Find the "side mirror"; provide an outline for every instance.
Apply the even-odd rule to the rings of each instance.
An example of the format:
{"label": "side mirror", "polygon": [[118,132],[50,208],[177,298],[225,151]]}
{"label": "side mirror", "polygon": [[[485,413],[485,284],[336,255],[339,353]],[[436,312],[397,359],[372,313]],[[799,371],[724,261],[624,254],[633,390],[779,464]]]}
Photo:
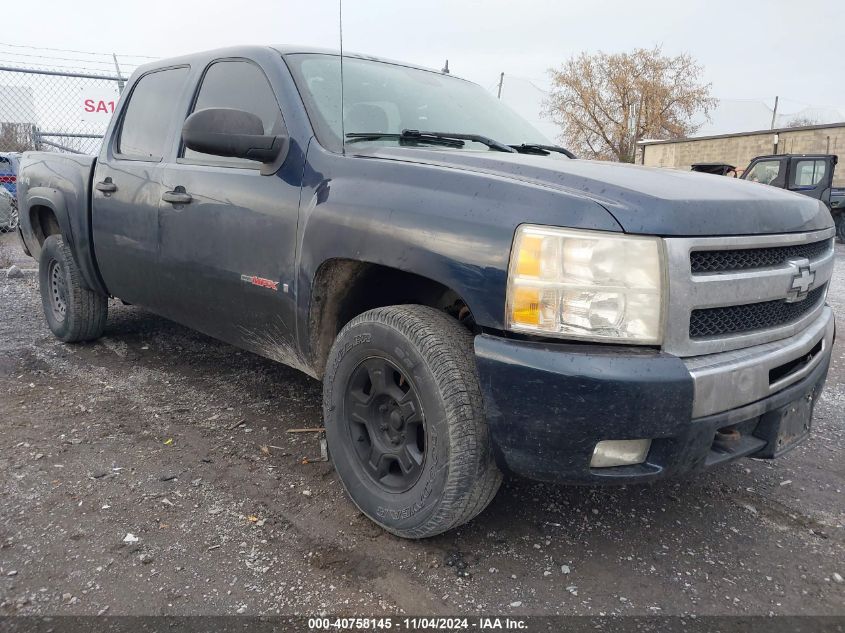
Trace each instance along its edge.
{"label": "side mirror", "polygon": [[194,112],[186,119],[182,129],[182,137],[186,147],[195,151],[213,155],[248,159],[266,163],[273,163],[287,148],[289,138],[285,135],[265,135],[262,121],[254,114],[233,108],[208,108]]}

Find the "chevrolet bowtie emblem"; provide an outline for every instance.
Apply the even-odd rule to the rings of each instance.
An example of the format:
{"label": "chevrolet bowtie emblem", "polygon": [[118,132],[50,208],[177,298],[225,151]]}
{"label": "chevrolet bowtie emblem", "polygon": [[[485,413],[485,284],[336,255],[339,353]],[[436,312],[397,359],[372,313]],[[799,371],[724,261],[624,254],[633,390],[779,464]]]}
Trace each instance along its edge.
{"label": "chevrolet bowtie emblem", "polygon": [[793,274],[789,291],[787,298],[787,302],[795,302],[800,301],[806,298],[810,289],[813,287],[815,279],[815,272],[812,268],[808,259],[807,258],[789,260],[789,263],[793,270]]}

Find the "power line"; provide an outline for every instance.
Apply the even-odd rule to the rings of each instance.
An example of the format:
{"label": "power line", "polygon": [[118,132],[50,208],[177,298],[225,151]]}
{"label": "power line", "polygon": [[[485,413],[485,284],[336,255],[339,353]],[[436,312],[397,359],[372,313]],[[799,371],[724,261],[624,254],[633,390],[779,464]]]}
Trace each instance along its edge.
{"label": "power line", "polygon": [[[756,103],[764,106],[772,111],[772,107],[768,105],[767,101],[771,100],[771,97],[749,98],[741,98],[715,97],[718,101],[723,102]],[[780,97],[781,102],[786,101],[806,107],[815,108],[822,108],[839,110],[843,107],[832,104],[824,104],[810,103],[789,97]]]}
{"label": "power line", "polygon": [[[17,48],[22,48],[34,50],[39,50],[79,54],[105,56],[110,56],[112,53],[107,53],[67,49],[44,47],[39,47],[28,45],[23,45],[0,42],[1,45]],[[160,59],[161,58],[147,55],[121,54],[120,57],[130,57],[154,60]]]}
{"label": "power line", "polygon": [[[93,73],[95,74],[99,73],[102,74],[108,72],[102,68],[87,68],[83,66],[72,66],[59,64],[45,63],[37,64],[37,66],[46,69],[51,69],[56,68],[73,71]],[[23,70],[28,69],[21,60],[5,60],[0,58],[0,64],[19,67]]]}
{"label": "power line", "polygon": [[542,93],[547,94],[551,91],[551,88],[544,88],[536,84],[535,81],[539,81],[527,77],[510,74],[508,74],[506,78],[514,79],[528,84],[536,90]]}
{"label": "power line", "polygon": [[[77,62],[81,64],[98,64],[113,67],[113,60],[108,60],[110,61],[96,59],[88,60],[76,58],[60,57],[23,53],[19,53],[12,51],[4,51],[0,50],[0,54],[5,55],[13,55],[17,57],[38,58],[40,59],[55,60]],[[131,61],[129,65],[134,65]]]}

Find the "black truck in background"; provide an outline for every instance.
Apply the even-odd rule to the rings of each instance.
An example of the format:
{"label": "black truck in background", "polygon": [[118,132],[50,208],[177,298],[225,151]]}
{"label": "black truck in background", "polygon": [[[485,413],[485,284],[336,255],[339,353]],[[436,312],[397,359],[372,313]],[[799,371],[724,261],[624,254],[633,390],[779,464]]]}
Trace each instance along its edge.
{"label": "black truck in background", "polygon": [[834,175],[839,156],[827,154],[788,154],[782,155],[759,156],[753,159],[740,178],[754,182],[762,182],[769,185],[790,190],[822,201],[831,211],[840,241],[845,242],[845,187],[833,187]]}
{"label": "black truck in background", "polygon": [[[845,242],[845,188],[833,186],[835,169],[838,162],[838,156],[829,154],[779,154],[754,157],[741,175],[741,179],[757,182],[792,191],[822,201],[829,208],[834,220],[839,241]],[[726,163],[698,163],[692,165],[692,171],[737,177],[737,167]]]}
{"label": "black truck in background", "polygon": [[829,366],[835,326],[826,298],[833,269],[833,220],[820,200],[738,180],[570,158],[478,86],[450,75],[364,56],[343,56],[343,96],[339,57],[331,52],[270,47],[238,47],[165,60],[138,68],[130,79],[97,157],[25,153],[18,181],[23,239],[38,262],[44,314],[52,333],[67,343],[96,340],[105,330],[110,296],[121,299],[322,379],[324,421],[332,462],[351,499],[367,516],[394,534],[415,538],[439,534],[474,518],[492,501],[505,473],[564,483],[633,483],[689,474],[740,457],[776,458],[807,437]]}

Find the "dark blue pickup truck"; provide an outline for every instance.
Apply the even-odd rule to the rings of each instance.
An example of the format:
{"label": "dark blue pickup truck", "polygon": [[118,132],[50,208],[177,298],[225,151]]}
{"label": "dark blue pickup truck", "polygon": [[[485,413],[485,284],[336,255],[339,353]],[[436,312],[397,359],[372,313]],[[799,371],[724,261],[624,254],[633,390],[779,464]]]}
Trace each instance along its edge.
{"label": "dark blue pickup truck", "polygon": [[479,86],[446,74],[362,56],[328,52],[241,46],[143,65],[129,80],[98,157],[26,153],[18,182],[24,241],[39,263],[44,312],[51,331],[65,342],[93,341],[104,332],[109,296],[121,299],[300,370],[324,383],[324,419],[331,458],[350,497],[367,516],[396,535],[425,538],[457,526],[479,514],[495,496],[504,472],[561,483],[631,483],[687,474],[742,456],[776,457],[806,437],[829,365],[835,322],[825,299],[833,268],[833,222],[825,204],[805,196],[735,180],[578,159],[551,144]]}

